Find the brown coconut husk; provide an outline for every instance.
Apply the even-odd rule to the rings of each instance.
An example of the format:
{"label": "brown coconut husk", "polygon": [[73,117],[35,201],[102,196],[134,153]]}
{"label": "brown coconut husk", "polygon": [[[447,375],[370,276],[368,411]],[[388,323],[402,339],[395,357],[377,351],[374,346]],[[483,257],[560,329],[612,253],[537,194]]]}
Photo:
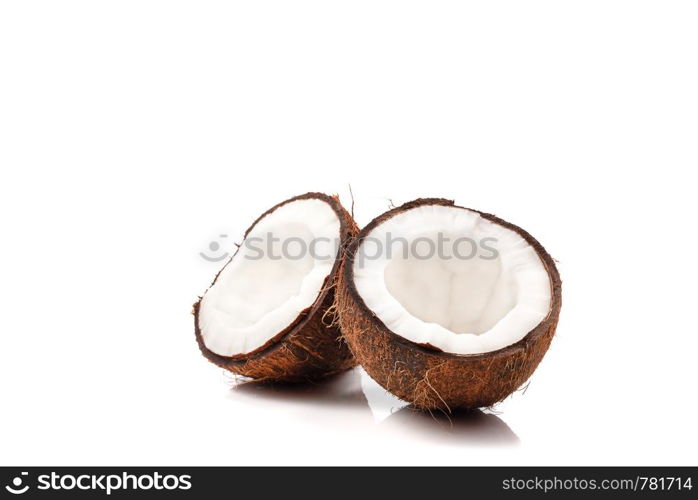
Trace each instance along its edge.
{"label": "brown coconut husk", "polygon": [[536,239],[524,230],[493,215],[473,210],[486,219],[516,232],[530,244],[540,257],[550,277],[552,296],[550,311],[546,318],[517,343],[495,351],[472,355],[462,355],[443,352],[431,346],[416,344],[394,333],[366,306],[354,283],[353,260],[361,240],[380,224],[400,213],[421,205],[457,206],[450,199],[418,199],[382,214],[365,227],[349,247],[340,274],[337,300],[340,326],[354,356],[370,376],[391,393],[421,409],[437,409],[450,412],[456,409],[471,409],[490,406],[500,401],[522,386],[535,370],[548,348],[555,332],[561,306],[561,281],[553,259]]}
{"label": "brown coconut husk", "polygon": [[[356,365],[356,362],[343,339],[337,322],[334,318],[335,293],[338,273],[346,247],[358,232],[358,227],[352,217],[340,203],[338,196],[329,196],[325,194],[312,192],[289,199],[273,207],[260,216],[245,233],[245,238],[262,219],[283,205],[294,201],[308,199],[319,199],[329,204],[340,220],[340,244],[339,255],[316,300],[310,307],[301,312],[294,322],[276,335],[261,347],[250,353],[229,357],[218,355],[207,348],[204,344],[199,325],[199,312],[201,297],[193,306],[196,339],[202,353],[208,360],[221,367],[239,375],[259,380],[283,382],[299,382],[313,380],[339,373]],[[220,271],[211,285],[217,281]]]}

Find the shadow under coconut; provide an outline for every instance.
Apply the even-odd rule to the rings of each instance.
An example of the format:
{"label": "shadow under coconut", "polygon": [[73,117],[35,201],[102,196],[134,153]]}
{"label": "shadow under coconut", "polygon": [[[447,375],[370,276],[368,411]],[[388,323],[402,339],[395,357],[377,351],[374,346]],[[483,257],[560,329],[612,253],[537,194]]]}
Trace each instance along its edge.
{"label": "shadow under coconut", "polygon": [[360,375],[355,368],[354,369],[316,381],[303,383],[281,383],[258,381],[248,381],[239,383],[231,389],[231,397],[239,395],[273,400],[322,405],[367,408],[368,403],[362,391]]}
{"label": "shadow under coconut", "polygon": [[412,405],[408,405],[387,418],[381,425],[391,428],[408,430],[411,434],[418,434],[426,438],[439,441],[452,445],[480,445],[517,446],[520,442],[518,437],[504,421],[496,415],[478,410],[455,412],[447,416],[439,411],[431,413],[416,409]]}

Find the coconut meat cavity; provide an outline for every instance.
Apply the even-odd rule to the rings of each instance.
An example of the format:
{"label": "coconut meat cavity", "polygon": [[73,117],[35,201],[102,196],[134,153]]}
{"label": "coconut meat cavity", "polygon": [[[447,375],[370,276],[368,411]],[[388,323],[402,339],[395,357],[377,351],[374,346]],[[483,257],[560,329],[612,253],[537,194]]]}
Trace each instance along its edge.
{"label": "coconut meat cavity", "polygon": [[303,199],[282,205],[261,219],[247,235],[239,250],[224,268],[202,299],[199,312],[199,325],[203,341],[208,349],[221,356],[232,356],[250,353],[261,347],[295,322],[301,313],[314,304],[335,264],[340,230],[340,219],[330,205],[319,199]]}
{"label": "coconut meat cavity", "polygon": [[485,353],[506,347],[522,339],[549,314],[551,307],[551,284],[546,268],[532,246],[516,232],[482,217],[477,212],[453,206],[421,205],[398,214],[376,226],[359,245],[353,262],[354,282],[358,293],[368,308],[394,333],[414,343],[432,346],[446,352],[463,355]]}

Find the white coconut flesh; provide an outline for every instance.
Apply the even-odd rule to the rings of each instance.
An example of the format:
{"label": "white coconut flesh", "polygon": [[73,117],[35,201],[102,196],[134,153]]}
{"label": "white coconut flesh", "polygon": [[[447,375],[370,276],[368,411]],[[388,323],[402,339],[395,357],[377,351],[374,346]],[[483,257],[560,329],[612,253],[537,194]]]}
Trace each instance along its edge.
{"label": "white coconut flesh", "polygon": [[199,326],[204,344],[211,351],[222,356],[232,356],[250,353],[263,346],[294,322],[302,311],[310,307],[321,293],[324,282],[331,272],[337,256],[340,233],[340,220],[330,205],[319,199],[303,199],[287,203],[261,219],[247,236],[237,253],[221,272],[213,286],[205,294],[199,307]]}
{"label": "white coconut flesh", "polygon": [[513,344],[522,339],[549,314],[552,296],[549,276],[539,256],[530,244],[516,232],[483,218],[477,212],[456,207],[433,205],[422,205],[398,214],[375,227],[362,241],[354,258],[353,269],[356,288],[367,307],[394,333],[412,342],[431,345],[445,352],[464,355],[490,352]]}

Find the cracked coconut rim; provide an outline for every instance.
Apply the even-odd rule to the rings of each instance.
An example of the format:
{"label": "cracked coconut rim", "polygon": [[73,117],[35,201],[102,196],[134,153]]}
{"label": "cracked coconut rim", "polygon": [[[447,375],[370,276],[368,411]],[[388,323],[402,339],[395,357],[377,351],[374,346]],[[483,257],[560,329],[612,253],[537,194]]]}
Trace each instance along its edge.
{"label": "cracked coconut rim", "polygon": [[536,250],[517,232],[482,216],[479,212],[451,205],[422,204],[401,212],[377,225],[364,236],[356,249],[352,266],[355,288],[366,307],[393,333],[411,342],[448,353],[463,355],[481,354],[504,348],[520,341],[550,314],[552,299],[551,281],[546,268]]}

